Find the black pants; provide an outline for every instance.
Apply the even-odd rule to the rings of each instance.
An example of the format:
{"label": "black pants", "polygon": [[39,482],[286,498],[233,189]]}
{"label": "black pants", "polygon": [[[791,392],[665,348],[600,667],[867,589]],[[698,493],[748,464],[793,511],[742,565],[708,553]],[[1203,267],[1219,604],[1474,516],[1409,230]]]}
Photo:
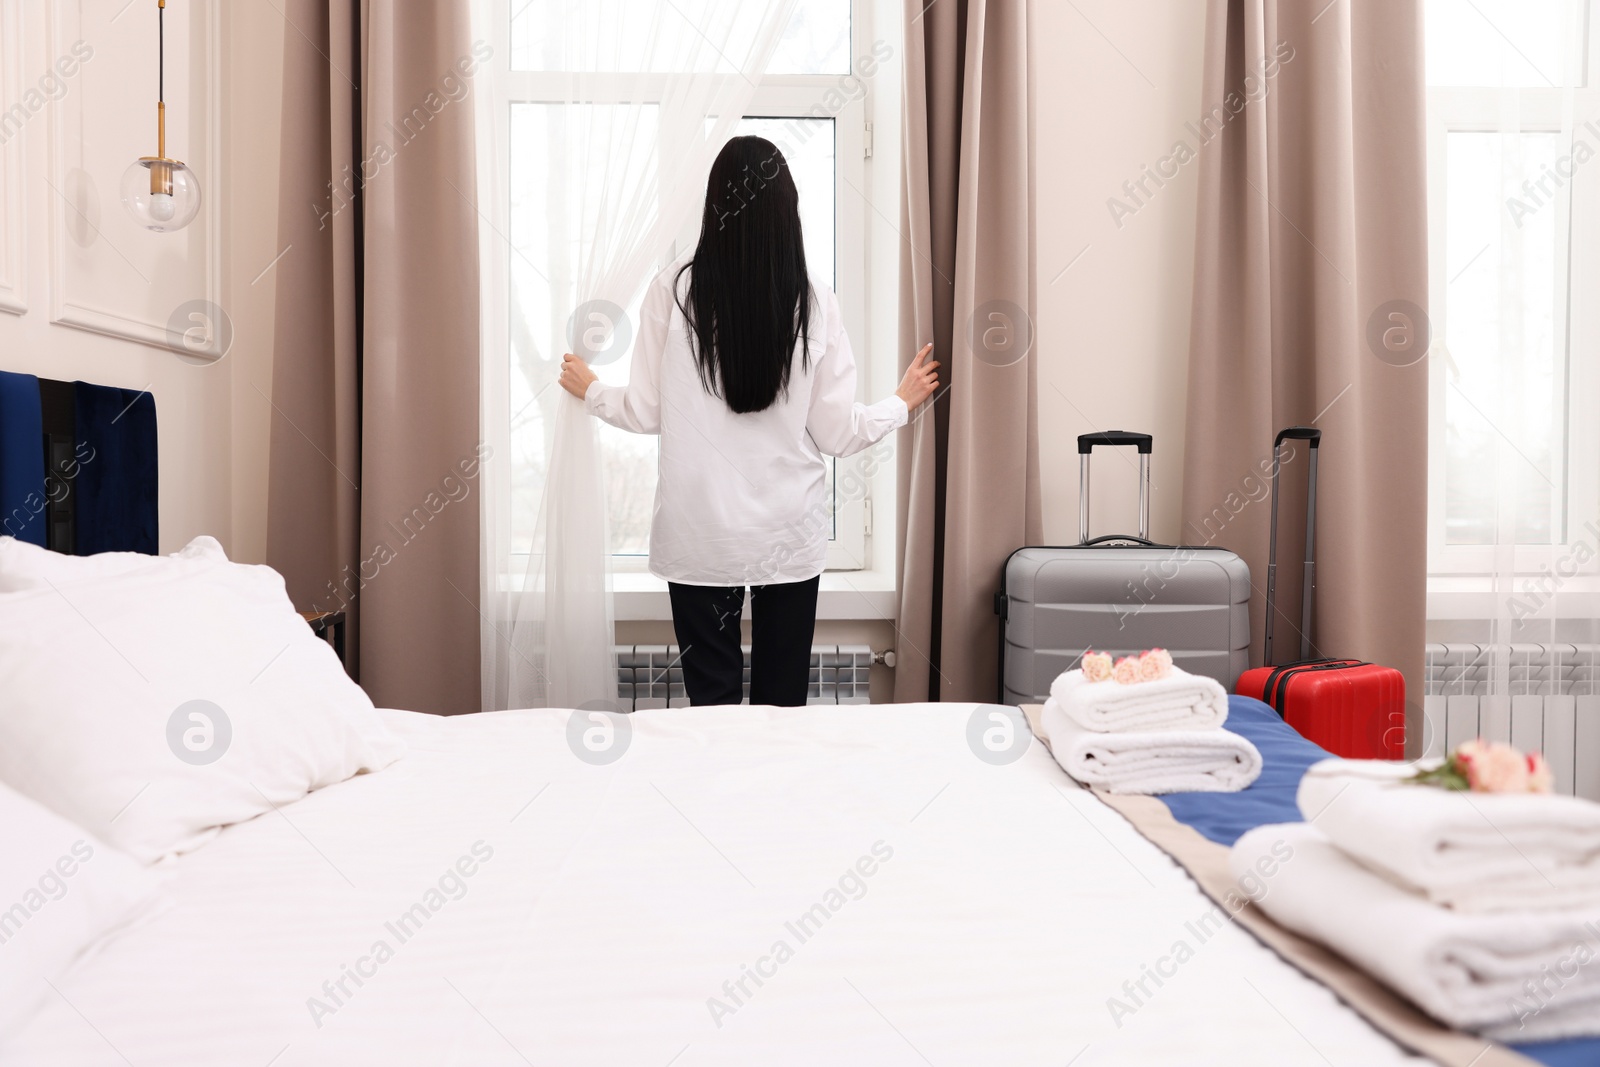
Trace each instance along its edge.
{"label": "black pants", "polygon": [[[741,587],[701,586],[669,583],[672,614],[686,689],[692,705],[739,704],[742,698],[743,664],[741,645],[741,620],[745,589]],[[806,703],[819,580],[751,587],[752,641],[750,672],[750,703],[759,705],[800,706]]]}

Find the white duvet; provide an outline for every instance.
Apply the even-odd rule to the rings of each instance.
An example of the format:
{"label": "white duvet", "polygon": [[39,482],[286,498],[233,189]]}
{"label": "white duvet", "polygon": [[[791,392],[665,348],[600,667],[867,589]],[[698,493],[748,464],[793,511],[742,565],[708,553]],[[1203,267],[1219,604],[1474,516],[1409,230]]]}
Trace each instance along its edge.
{"label": "white duvet", "polygon": [[629,750],[613,764],[592,767],[570,753],[565,711],[515,712],[448,719],[385,711],[410,754],[387,770],[340,783],[222,834],[176,864],[172,906],[153,921],[123,933],[70,975],[0,1058],[9,1067],[304,1067],[308,1065],[816,1065],[1273,1065],[1413,1062],[1329,994],[1237,929],[1202,922],[1213,909],[1183,872],[1090,794],[1074,787],[1039,744],[1007,766],[976,757],[968,745],[969,704],[818,709],[675,709],[635,714]]}

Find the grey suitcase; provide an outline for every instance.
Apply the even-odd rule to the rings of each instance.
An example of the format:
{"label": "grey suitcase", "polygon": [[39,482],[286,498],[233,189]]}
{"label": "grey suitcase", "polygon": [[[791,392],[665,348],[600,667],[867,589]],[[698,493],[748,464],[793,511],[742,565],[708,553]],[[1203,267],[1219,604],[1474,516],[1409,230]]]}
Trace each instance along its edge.
{"label": "grey suitcase", "polygon": [[[1043,702],[1056,676],[1075,666],[1087,648],[1120,656],[1158,647],[1169,650],[1176,665],[1192,673],[1213,677],[1229,690],[1248,665],[1250,576],[1245,561],[1223,548],[1157,545],[1149,540],[1149,485],[1152,436],[1122,431],[1080,435],[1080,545],[1065,547],[1025,547],[1008,557],[995,607],[1000,617],[1000,702],[1008,705]],[[1139,454],[1140,499],[1139,536],[1112,535],[1089,539],[1090,457],[1095,446],[1135,446]]]}

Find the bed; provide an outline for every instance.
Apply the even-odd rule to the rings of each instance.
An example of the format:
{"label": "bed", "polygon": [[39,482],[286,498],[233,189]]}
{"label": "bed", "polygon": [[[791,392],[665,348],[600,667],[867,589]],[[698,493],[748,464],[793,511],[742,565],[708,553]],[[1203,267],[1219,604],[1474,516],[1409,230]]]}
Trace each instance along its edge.
{"label": "bed", "polygon": [[276,572],[228,561],[218,542],[202,536],[171,557],[110,553],[78,559],[0,537],[0,1049],[6,1067],[388,1064],[466,1065],[965,1064],[1438,1064],[1460,1067],[1600,1064],[1597,1041],[1508,1049],[1438,1028],[1337,959],[1273,928],[1253,907],[1231,905],[1226,846],[1253,827],[1298,819],[1293,796],[1303,770],[1323,755],[1258,702],[1232,697],[1227,727],[1252,741],[1265,759],[1259,779],[1242,793],[1119,798],[1081,788],[1062,771],[1018,709],[972,704],[666,709],[610,717],[551,708],[446,718],[377,709],[295,611]]}
{"label": "bed", "polygon": [[1421,1064],[1317,983],[1231,922],[1195,937],[1213,905],[1187,873],[1111,807],[1067,778],[1037,741],[1004,766],[977,759],[968,741],[975,705],[935,704],[816,709],[676,709],[633,714],[626,754],[605,766],[575,759],[563,710],[517,711],[446,719],[390,710],[380,714],[410,751],[390,768],[330,786],[234,827],[175,861],[168,905],[80,962],[3,1052],[7,1065],[422,1064],[1053,1064]]}

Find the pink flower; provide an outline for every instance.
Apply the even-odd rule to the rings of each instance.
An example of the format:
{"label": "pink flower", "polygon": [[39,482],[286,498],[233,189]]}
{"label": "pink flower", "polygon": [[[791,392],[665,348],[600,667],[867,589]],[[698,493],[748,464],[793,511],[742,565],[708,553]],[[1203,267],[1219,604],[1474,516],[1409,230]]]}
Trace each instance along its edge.
{"label": "pink flower", "polygon": [[1450,790],[1505,794],[1527,793],[1546,794],[1552,792],[1552,772],[1540,753],[1525,754],[1507,744],[1476,739],[1461,744],[1442,764],[1414,774],[1408,781]]}
{"label": "pink flower", "polygon": [[1085,680],[1089,682],[1102,682],[1110,680],[1113,674],[1113,666],[1112,657],[1106,653],[1095,653],[1087,650],[1082,657],[1082,669]]}
{"label": "pink flower", "polygon": [[1171,672],[1173,665],[1171,654],[1164,649],[1156,648],[1142,653],[1139,658],[1139,676],[1141,681],[1151,681],[1167,677]]}
{"label": "pink flower", "polygon": [[1137,683],[1140,679],[1139,663],[1137,658],[1129,656],[1117,661],[1113,670],[1113,677],[1116,682],[1124,685]]}
{"label": "pink flower", "polygon": [[1530,793],[1530,760],[1521,753],[1507,744],[1478,740],[1462,743],[1454,757],[1472,791],[1488,793]]}
{"label": "pink flower", "polygon": [[1532,753],[1527,756],[1528,770],[1528,792],[1548,794],[1552,792],[1553,780],[1553,775],[1548,765],[1540,753]]}

